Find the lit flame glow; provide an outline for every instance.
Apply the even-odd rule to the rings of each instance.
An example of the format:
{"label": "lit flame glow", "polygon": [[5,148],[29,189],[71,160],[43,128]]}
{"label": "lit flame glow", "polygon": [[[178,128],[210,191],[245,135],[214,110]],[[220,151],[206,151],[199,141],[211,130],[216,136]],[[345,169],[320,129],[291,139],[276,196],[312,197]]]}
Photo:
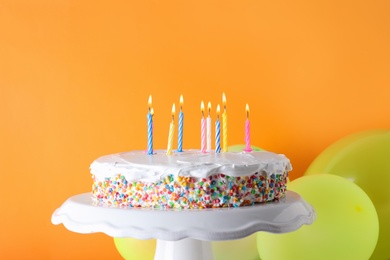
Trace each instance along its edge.
{"label": "lit flame glow", "polygon": [[148,101],[148,106],[150,110],[152,106],[152,95],[150,95]]}
{"label": "lit flame glow", "polygon": [[173,103],[172,108],[172,117],[174,117],[175,113],[175,103]]}
{"label": "lit flame glow", "polygon": [[183,96],[182,94],[180,97],[180,108],[181,110],[184,102],[183,97]]}
{"label": "lit flame glow", "polygon": [[226,102],[227,104],[226,99],[225,92],[224,94],[223,92],[222,99],[224,110],[226,110]]}

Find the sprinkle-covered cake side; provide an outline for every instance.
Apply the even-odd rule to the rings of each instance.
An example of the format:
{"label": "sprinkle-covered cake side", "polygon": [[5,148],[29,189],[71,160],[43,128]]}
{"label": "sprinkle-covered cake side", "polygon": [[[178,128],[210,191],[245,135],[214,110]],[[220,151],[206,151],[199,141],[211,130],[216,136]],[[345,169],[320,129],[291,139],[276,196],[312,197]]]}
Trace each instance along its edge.
{"label": "sprinkle-covered cake side", "polygon": [[149,156],[141,151],[137,151],[104,156],[99,158],[91,164],[91,172],[93,176],[92,197],[95,202],[122,207],[178,208],[182,209],[224,207],[236,207],[280,199],[285,194],[288,173],[291,169],[290,161],[284,156],[268,152],[205,154],[195,151],[189,151],[167,156],[162,152]]}

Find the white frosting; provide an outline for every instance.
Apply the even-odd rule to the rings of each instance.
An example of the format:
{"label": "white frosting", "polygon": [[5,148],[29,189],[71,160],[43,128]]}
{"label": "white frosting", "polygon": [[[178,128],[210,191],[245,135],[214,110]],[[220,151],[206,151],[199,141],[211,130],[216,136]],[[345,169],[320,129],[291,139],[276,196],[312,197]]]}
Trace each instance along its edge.
{"label": "white frosting", "polygon": [[91,174],[95,175],[99,180],[121,174],[129,181],[156,182],[163,179],[168,175],[204,178],[214,174],[222,173],[226,175],[238,177],[252,175],[257,172],[264,172],[268,175],[273,174],[283,174],[284,171],[290,171],[292,168],[289,160],[285,155],[262,151],[255,151],[248,153],[244,152],[210,153],[203,154],[198,150],[191,150],[178,153],[176,152],[168,156],[164,150],[158,150],[152,155],[148,155],[143,151],[133,151],[103,156],[94,161],[90,166]]}

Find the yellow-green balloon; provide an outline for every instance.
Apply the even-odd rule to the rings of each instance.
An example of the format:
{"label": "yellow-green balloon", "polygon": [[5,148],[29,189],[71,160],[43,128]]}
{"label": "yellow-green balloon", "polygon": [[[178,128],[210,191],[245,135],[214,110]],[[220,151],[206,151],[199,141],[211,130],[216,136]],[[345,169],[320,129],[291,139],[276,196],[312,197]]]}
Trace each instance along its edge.
{"label": "yellow-green balloon", "polygon": [[304,176],[290,182],[288,189],[296,192],[300,195],[315,208],[317,219],[310,225],[305,225],[293,232],[282,234],[275,234],[263,232],[258,232],[257,244],[261,260],[290,260],[310,260],[314,259],[319,260],[343,260],[347,259],[360,260],[368,260],[374,249],[378,238],[379,226],[378,217],[374,206],[369,198],[361,188],[352,182],[342,177],[329,174],[317,174],[319,175]]}
{"label": "yellow-green balloon", "polygon": [[260,260],[258,253],[256,245],[256,233],[249,236],[242,239],[228,241],[224,241],[212,242],[212,247],[215,260],[238,260],[236,259],[245,260]]}
{"label": "yellow-green balloon", "polygon": [[114,242],[117,249],[120,254],[124,259],[129,260],[136,260],[140,259],[145,260],[153,260],[154,258],[156,246],[156,240],[153,239],[149,240],[140,240],[132,238],[114,238]]}
{"label": "yellow-green balloon", "polygon": [[379,218],[380,228],[378,243],[370,260],[377,260],[390,259],[390,130],[381,129],[356,133],[348,136],[336,142],[323,151],[312,163],[304,175],[309,175],[321,173],[327,173],[342,176],[352,181],[364,190],[367,195],[369,196],[375,207]]}

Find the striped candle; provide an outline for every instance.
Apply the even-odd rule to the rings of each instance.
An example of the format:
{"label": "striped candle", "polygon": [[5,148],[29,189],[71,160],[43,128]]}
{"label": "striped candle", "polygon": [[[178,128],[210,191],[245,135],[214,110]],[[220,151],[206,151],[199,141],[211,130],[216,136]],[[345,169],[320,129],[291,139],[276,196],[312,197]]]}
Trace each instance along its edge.
{"label": "striped candle", "polygon": [[252,150],[250,143],[250,129],[249,112],[249,106],[250,105],[246,104],[246,113],[247,117],[245,123],[245,143],[246,145],[244,151],[247,152],[251,152]]}
{"label": "striped candle", "polygon": [[223,152],[227,152],[228,150],[228,137],[227,120],[226,103],[226,97],[224,92],[223,95],[223,101],[224,111],[222,115],[223,134]]}
{"label": "striped candle", "polygon": [[210,152],[211,150],[211,123],[212,123],[210,114],[211,110],[211,104],[212,103],[208,102],[208,115],[206,123],[207,136],[206,140],[207,138],[207,152]]}
{"label": "striped candle", "polygon": [[202,100],[201,105],[202,118],[201,121],[201,151],[202,153],[206,153],[206,121],[204,117],[204,104]]}
{"label": "striped candle", "polygon": [[147,153],[148,155],[152,155],[153,153],[153,116],[151,111],[152,109],[151,107],[152,103],[152,97],[150,94],[149,98],[148,103],[149,108],[147,109],[149,110],[147,116],[147,128],[148,136],[147,149]]}
{"label": "striped candle", "polygon": [[174,130],[175,126],[174,123],[175,105],[174,103],[172,106],[172,120],[170,124],[168,139],[167,152],[166,154],[169,155],[173,154],[172,153],[173,144]]}
{"label": "striped candle", "polygon": [[217,109],[217,118],[215,124],[216,128],[215,129],[215,144],[216,146],[215,151],[216,153],[220,153],[221,152],[220,141],[220,124],[219,115],[220,111],[220,107],[218,104]]}
{"label": "striped candle", "polygon": [[183,102],[183,97],[181,94],[180,99],[180,110],[178,118],[178,148],[177,150],[178,152],[182,152],[183,140],[183,128],[184,114],[182,110]]}

